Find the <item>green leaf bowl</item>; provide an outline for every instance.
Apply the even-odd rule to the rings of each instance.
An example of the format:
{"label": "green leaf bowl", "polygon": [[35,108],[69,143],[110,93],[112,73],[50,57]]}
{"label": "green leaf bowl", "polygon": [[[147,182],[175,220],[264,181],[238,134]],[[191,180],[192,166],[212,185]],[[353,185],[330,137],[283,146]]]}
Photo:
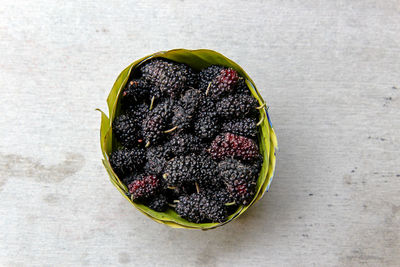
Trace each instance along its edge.
{"label": "green leaf bowl", "polygon": [[[266,191],[268,191],[274,175],[276,161],[277,139],[268,114],[268,107],[256,87],[252,80],[240,66],[231,60],[219,53],[211,50],[203,49],[196,50],[174,49],[175,50],[163,51],[147,56],[135,61],[123,70],[117,78],[109,94],[107,101],[109,111],[108,116],[101,111],[100,141],[103,157],[102,162],[109,175],[111,182],[133,206],[156,222],[175,228],[198,229],[206,230],[216,228],[234,220],[242,214],[252,205],[261,198]],[[261,108],[259,109],[261,121],[259,126],[258,136],[260,152],[263,156],[263,164],[257,182],[257,192],[251,202],[247,205],[241,206],[222,223],[192,223],[180,217],[174,210],[170,209],[164,212],[157,212],[140,203],[131,200],[127,195],[128,190],[115,173],[111,167],[109,160],[109,155],[116,146],[116,142],[113,138],[112,127],[112,122],[119,111],[119,99],[132,71],[148,60],[160,57],[186,64],[197,70],[207,67],[214,64],[221,65],[235,69],[240,75],[246,79],[246,83],[251,93],[258,101]]]}

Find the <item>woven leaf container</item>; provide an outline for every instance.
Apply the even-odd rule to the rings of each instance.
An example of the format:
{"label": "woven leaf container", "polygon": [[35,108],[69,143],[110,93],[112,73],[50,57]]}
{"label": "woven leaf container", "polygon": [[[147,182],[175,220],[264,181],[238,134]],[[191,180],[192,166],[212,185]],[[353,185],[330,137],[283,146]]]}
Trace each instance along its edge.
{"label": "woven leaf container", "polygon": [[[108,116],[103,112],[101,112],[100,142],[103,157],[102,161],[112,183],[130,203],[140,211],[155,221],[169,226],[175,228],[198,229],[206,230],[215,228],[223,225],[237,218],[247,210],[252,205],[261,198],[269,188],[273,178],[275,168],[277,143],[277,139],[271,123],[265,103],[252,80],[239,65],[221,54],[211,50],[202,49],[198,50],[175,49],[174,50],[158,52],[135,61],[123,70],[116,80],[109,94],[107,101],[109,111]],[[116,142],[113,138],[112,127],[112,122],[119,111],[119,100],[121,93],[129,78],[131,72],[148,60],[157,57],[164,58],[188,65],[198,71],[211,65],[220,65],[232,68],[236,70],[238,74],[246,79],[246,83],[253,96],[263,108],[259,109],[260,117],[262,121],[258,128],[258,137],[260,153],[263,155],[263,164],[257,182],[256,189],[256,193],[252,201],[247,205],[242,205],[222,223],[192,223],[180,217],[174,210],[170,209],[164,212],[157,212],[140,203],[131,200],[128,195],[128,189],[121,181],[112,169],[109,160],[109,155],[116,147]]]}

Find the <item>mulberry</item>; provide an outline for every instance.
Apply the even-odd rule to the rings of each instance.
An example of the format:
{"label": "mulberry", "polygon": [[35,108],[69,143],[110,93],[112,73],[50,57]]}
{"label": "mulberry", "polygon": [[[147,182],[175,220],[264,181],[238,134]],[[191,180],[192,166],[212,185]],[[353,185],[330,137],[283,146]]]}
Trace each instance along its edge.
{"label": "mulberry", "polygon": [[165,146],[167,150],[170,154],[175,156],[184,155],[191,153],[200,152],[204,149],[204,145],[201,142],[200,138],[191,134],[175,134],[171,139]]}
{"label": "mulberry", "polygon": [[229,132],[238,135],[245,136],[251,138],[255,138],[257,133],[257,127],[256,122],[254,119],[250,118],[244,118],[242,119],[235,119],[231,121],[224,123],[222,127],[222,131],[227,132]]}
{"label": "mulberry", "polygon": [[146,172],[151,173],[158,175],[162,174],[163,171],[167,161],[169,158],[164,146],[157,146],[149,147],[146,151],[146,157],[147,161],[146,164],[144,168]]}
{"label": "mulberry", "polygon": [[218,167],[220,176],[222,177],[232,198],[237,204],[241,204],[245,205],[249,203],[255,195],[256,185],[256,180],[258,176],[257,168],[254,168],[254,166],[249,166],[244,164],[237,160],[232,159],[228,159],[219,163]]}
{"label": "mulberry", "polygon": [[166,211],[168,208],[168,203],[167,198],[165,195],[161,194],[155,197],[155,198],[150,200],[147,205],[152,209],[156,211],[161,212]]}
{"label": "mulberry", "polygon": [[173,62],[163,59],[157,58],[150,61],[141,67],[141,71],[143,79],[151,85],[153,91],[157,91],[163,95],[167,95],[172,98],[177,98],[185,90],[187,86],[195,86],[196,84],[197,76],[191,68],[187,65]]}
{"label": "mulberry", "polygon": [[246,83],[244,78],[239,78],[238,83],[237,81],[236,92],[239,94],[243,94],[251,96],[251,92],[249,88]]}
{"label": "mulberry", "polygon": [[145,176],[141,176],[133,181],[128,185],[129,193],[131,194],[131,198],[134,200],[139,199],[148,199],[156,195],[160,189],[161,187],[161,181],[154,175],[143,175]]}
{"label": "mulberry", "polygon": [[201,167],[198,171],[199,178],[196,180],[200,186],[201,187],[214,186],[218,186],[220,182],[220,178],[218,174],[217,165],[217,163],[208,155],[199,155],[197,160],[201,162]]}
{"label": "mulberry", "polygon": [[180,197],[176,207],[176,212],[182,217],[192,222],[197,223],[203,222],[209,220],[213,222],[223,222],[226,218],[227,214],[225,206],[210,198],[203,194],[195,193],[188,196],[184,196]]}
{"label": "mulberry", "polygon": [[134,119],[127,114],[122,114],[115,119],[112,124],[112,128],[114,135],[115,133],[116,138],[122,145],[123,146],[129,148],[137,146],[141,141],[142,138],[141,135],[140,129],[137,124],[136,124]]}
{"label": "mulberry", "polygon": [[183,130],[188,130],[191,126],[191,124],[193,120],[194,112],[196,110],[190,110],[186,109],[181,105],[177,105],[173,108],[173,112],[174,114],[171,122],[172,128],[170,128],[176,132],[180,132]]}
{"label": "mulberry", "polygon": [[204,195],[205,193],[209,198],[213,199],[219,203],[224,204],[230,204],[235,201],[226,189],[225,184],[222,184],[215,188],[209,188],[204,191]]}
{"label": "mulberry", "polygon": [[219,101],[216,105],[217,111],[219,115],[224,118],[235,118],[247,116],[248,117],[255,117],[258,115],[257,108],[258,104],[257,100],[253,97],[248,95],[240,94],[236,94],[234,95],[230,95],[226,97]]}
{"label": "mulberry", "polygon": [[257,179],[264,158],[259,154],[257,135],[258,100],[253,98],[244,78],[240,77],[235,69],[215,65],[208,67],[197,73],[187,65],[160,58],[153,58],[144,62],[140,67],[133,70],[130,79],[120,95],[118,112],[121,114],[112,122],[112,134],[123,147],[109,154],[109,160],[112,168],[121,180],[128,188],[127,196],[147,206],[155,211],[162,212],[168,210],[169,206],[173,207],[172,202],[176,203],[175,210],[181,217],[195,223],[212,222],[226,222],[228,214],[232,214],[238,210],[238,205],[248,205],[255,196]]}
{"label": "mulberry", "polygon": [[182,96],[179,102],[173,109],[174,114],[172,118],[172,127],[176,127],[177,131],[184,130],[188,130],[191,128],[193,120],[197,111],[198,106],[201,100],[202,96],[200,91],[193,88],[186,91]]}
{"label": "mulberry", "polygon": [[148,99],[149,91],[149,87],[146,81],[142,79],[135,79],[137,80],[132,80],[128,82],[122,94],[122,99],[124,103],[133,103],[142,102],[147,99]]}
{"label": "mulberry", "polygon": [[212,65],[200,71],[199,76],[199,87],[201,91],[205,92],[210,83],[211,82],[219,75],[224,68],[224,67],[217,65]]}
{"label": "mulberry", "polygon": [[213,159],[220,160],[229,157],[234,157],[239,159],[248,161],[255,160],[259,155],[258,147],[255,141],[251,139],[241,136],[235,135],[230,133],[227,133],[217,136],[211,144],[209,151]]}
{"label": "mulberry", "polygon": [[220,129],[220,125],[217,117],[206,113],[204,114],[200,114],[194,124],[194,129],[196,134],[201,138],[205,140],[210,140],[212,139],[219,133]]}
{"label": "mulberry", "polygon": [[163,102],[159,104],[152,110],[151,110],[142,123],[143,137],[147,145],[148,143],[153,145],[158,143],[164,138],[163,131],[167,128],[168,123],[172,116],[173,100],[168,99]]}
{"label": "mulberry", "polygon": [[200,203],[202,196],[199,194],[191,194],[190,196],[186,196],[186,195],[180,197],[175,209],[175,210],[181,217],[186,219],[191,222],[198,223],[199,223],[205,220],[205,215],[200,213]]}
{"label": "mulberry", "polygon": [[182,107],[186,110],[195,111],[197,108],[202,98],[202,94],[200,90],[196,89],[193,88],[186,91],[182,96],[180,100],[181,102]]}
{"label": "mulberry", "polygon": [[145,154],[144,149],[138,148],[131,149],[122,149],[114,151],[110,155],[110,164],[115,173],[121,178],[125,177],[134,172],[140,170],[145,162]]}
{"label": "mulberry", "polygon": [[149,106],[149,105],[145,103],[137,104],[135,103],[125,107],[125,111],[134,122],[136,125],[140,125],[140,127],[142,123],[150,111]]}
{"label": "mulberry", "polygon": [[192,182],[194,182],[200,179],[200,173],[202,166],[198,156],[193,154],[191,155],[183,156],[179,156],[174,158],[167,162],[164,172],[163,178],[164,178],[169,186],[180,186]]}
{"label": "mulberry", "polygon": [[200,89],[208,95],[214,98],[218,98],[222,95],[233,92],[236,87],[237,82],[239,77],[237,72],[230,68],[226,68],[219,66],[214,65],[205,69],[199,73],[200,83]]}

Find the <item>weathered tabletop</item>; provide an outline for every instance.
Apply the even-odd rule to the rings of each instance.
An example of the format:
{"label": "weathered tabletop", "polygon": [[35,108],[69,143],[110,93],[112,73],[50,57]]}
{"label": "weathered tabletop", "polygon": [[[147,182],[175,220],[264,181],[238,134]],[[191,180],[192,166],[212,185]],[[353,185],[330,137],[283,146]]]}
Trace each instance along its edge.
{"label": "weathered tabletop", "polygon": [[[0,10],[0,126],[0,266],[60,265],[203,266],[357,266],[400,266],[400,4],[399,0],[281,1],[91,1],[1,1]],[[221,228],[207,232],[171,229],[153,222],[132,207],[111,184],[100,160],[99,135],[100,115],[94,108],[106,109],[106,97],[118,73],[133,60],[153,52],[181,47],[188,48],[207,48],[219,51],[239,63],[251,76],[267,101],[280,146],[276,175],[270,191],[241,218]]]}

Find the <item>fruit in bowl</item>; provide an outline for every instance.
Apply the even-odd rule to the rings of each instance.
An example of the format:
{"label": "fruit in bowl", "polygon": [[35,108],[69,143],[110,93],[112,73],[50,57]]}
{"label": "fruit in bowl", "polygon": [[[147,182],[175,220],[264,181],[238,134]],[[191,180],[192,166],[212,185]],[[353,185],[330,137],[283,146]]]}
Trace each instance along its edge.
{"label": "fruit in bowl", "polygon": [[109,117],[102,113],[100,141],[104,158],[103,162],[113,184],[135,207],[154,220],[172,227],[200,229],[211,229],[225,224],[236,218],[244,212],[263,195],[271,183],[275,167],[275,150],[277,146],[277,140],[268,115],[265,103],[248,75],[235,63],[217,52],[209,50],[190,50],[178,49],[153,54],[134,62],[119,75],[108,97]]}

